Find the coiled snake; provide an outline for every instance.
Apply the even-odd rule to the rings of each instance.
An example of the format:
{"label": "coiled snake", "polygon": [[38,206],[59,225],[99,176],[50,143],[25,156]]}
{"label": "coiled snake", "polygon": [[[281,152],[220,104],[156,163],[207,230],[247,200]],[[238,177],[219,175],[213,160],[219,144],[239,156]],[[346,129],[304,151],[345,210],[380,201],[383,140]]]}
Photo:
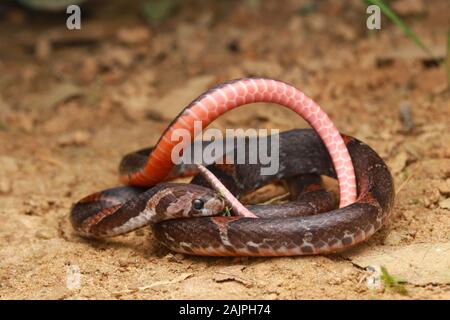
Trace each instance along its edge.
{"label": "coiled snake", "polygon": [[[77,202],[72,209],[70,218],[73,226],[79,234],[89,237],[106,237],[119,235],[150,224],[157,240],[172,250],[186,254],[217,256],[280,256],[329,253],[339,251],[366,240],[385,224],[394,201],[394,191],[393,180],[385,163],[370,147],[350,136],[341,135],[319,106],[297,89],[280,81],[258,78],[245,78],[221,84],[207,91],[183,109],[162,135],[155,147],[134,152],[124,157],[120,166],[121,179],[127,186],[105,190],[86,197]],[[226,111],[253,102],[274,102],[289,108],[303,117],[314,129],[298,129],[279,133],[280,168],[276,174],[260,176],[260,165],[225,164],[208,166],[221,182],[202,166],[190,165],[174,165],[171,159],[171,152],[178,142],[171,139],[173,133],[178,129],[187,129],[194,140],[194,121],[201,121],[202,129]],[[263,185],[281,179],[286,179],[295,199],[287,204],[243,206],[233,195],[240,196]],[[319,174],[337,178],[340,190],[340,203],[337,209],[330,194],[318,186],[320,182]],[[178,184],[163,182],[169,178],[198,173],[190,184]],[[226,203],[231,205],[235,216],[222,216]]]}

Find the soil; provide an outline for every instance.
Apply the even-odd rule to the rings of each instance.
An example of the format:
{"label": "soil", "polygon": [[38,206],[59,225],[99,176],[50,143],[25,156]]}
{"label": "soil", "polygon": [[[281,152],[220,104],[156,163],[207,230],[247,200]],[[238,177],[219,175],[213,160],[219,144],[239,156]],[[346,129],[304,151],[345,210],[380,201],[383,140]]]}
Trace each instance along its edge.
{"label": "soil", "polygon": [[[438,63],[444,56],[450,9],[448,0],[434,0],[411,8],[402,0],[395,1],[401,16],[433,51],[435,58],[423,53],[394,25],[383,18],[380,30],[366,30],[366,7],[363,1],[277,1],[247,1],[181,1],[158,23],[144,15],[138,2],[88,1],[82,7],[82,30],[68,31],[65,26],[66,14],[39,13],[9,3],[0,9],[0,299],[450,299],[450,258],[448,246],[450,242],[450,111],[448,84],[444,68]],[[222,81],[245,76],[261,76],[281,79],[301,89],[321,105],[342,132],[355,136],[372,146],[390,166],[396,185],[396,204],[388,224],[363,245],[348,252],[322,256],[275,258],[221,258],[193,257],[173,253],[158,244],[147,229],[105,241],[84,240],[72,231],[68,218],[71,205],[82,197],[95,191],[118,185],[117,166],[123,154],[154,144],[170,121],[185,104],[213,85]],[[219,128],[274,128],[282,130],[307,126],[289,111],[274,105],[258,104],[228,113],[213,124]],[[389,273],[406,281],[401,290],[380,280],[378,269],[384,264]],[[423,245],[436,254],[417,259]],[[402,255],[403,264],[385,259]],[[418,261],[411,272],[409,261]],[[370,260],[374,252],[380,260]]]}

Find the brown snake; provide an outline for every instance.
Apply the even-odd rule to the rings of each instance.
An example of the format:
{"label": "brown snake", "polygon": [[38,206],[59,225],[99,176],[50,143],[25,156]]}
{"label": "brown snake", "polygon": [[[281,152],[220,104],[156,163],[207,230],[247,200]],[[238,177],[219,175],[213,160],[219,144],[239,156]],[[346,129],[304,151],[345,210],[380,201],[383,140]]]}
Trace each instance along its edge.
{"label": "brown snake", "polygon": [[[127,155],[122,161],[120,169],[123,181],[137,186],[127,186],[102,191],[84,198],[75,205],[71,212],[71,221],[75,229],[84,236],[99,237],[119,235],[151,223],[156,239],[172,250],[189,254],[219,256],[273,256],[329,253],[347,248],[367,239],[383,226],[388,216],[394,200],[394,190],[392,178],[383,160],[368,146],[352,137],[336,134],[334,126],[329,126],[322,114],[314,111],[315,104],[283,83],[265,79],[243,79],[218,86],[201,96],[184,109],[163,135],[154,149],[143,150]],[[175,167],[166,163],[167,153],[173,146],[167,138],[176,126],[189,127],[190,120],[197,118],[205,121],[204,126],[224,112],[239,105],[256,101],[268,101],[280,103],[303,115],[319,133],[312,130],[294,130],[281,133],[279,137],[280,169],[275,175],[260,176],[260,165],[213,165],[209,168],[233,194],[239,196],[273,181],[286,179],[295,187],[291,193],[298,193],[296,200],[286,204],[249,206],[248,210],[259,218],[236,216],[219,216],[226,206],[223,196],[210,189],[208,180],[202,175],[197,175],[190,184],[160,183],[149,189],[140,186],[156,184],[165,178],[189,174],[185,171],[194,167],[182,165]],[[341,208],[334,209],[334,202],[329,193],[320,188],[311,187],[318,184],[318,175],[325,175],[339,179],[341,193]],[[193,116],[198,109],[209,108],[208,103],[220,110],[219,97],[236,93],[232,104],[224,98],[225,110]],[[258,96],[258,89],[267,89]],[[326,126],[325,134],[320,126]],[[353,189],[357,195],[354,202]],[[356,189],[352,184],[356,178]],[[237,88],[247,88],[241,92]]]}

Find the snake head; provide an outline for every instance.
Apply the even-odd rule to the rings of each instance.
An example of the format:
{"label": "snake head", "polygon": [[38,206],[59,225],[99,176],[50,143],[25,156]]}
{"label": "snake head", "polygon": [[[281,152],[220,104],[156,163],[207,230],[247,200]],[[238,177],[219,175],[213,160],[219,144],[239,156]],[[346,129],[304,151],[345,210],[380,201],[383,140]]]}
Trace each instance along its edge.
{"label": "snake head", "polygon": [[155,204],[155,211],[161,220],[188,217],[197,217],[218,215],[225,209],[225,201],[218,193],[211,189],[193,184],[167,184],[167,187],[165,187],[153,198],[159,200]]}

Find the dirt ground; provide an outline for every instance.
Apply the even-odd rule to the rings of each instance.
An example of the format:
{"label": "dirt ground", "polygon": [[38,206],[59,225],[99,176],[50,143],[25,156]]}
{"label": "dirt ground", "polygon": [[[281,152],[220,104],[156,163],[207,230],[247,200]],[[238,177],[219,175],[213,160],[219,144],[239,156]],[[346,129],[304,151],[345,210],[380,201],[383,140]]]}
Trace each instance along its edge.
{"label": "dirt ground", "polygon": [[[247,1],[183,1],[158,24],[150,24],[134,1],[88,1],[82,9],[82,31],[68,31],[65,27],[66,14],[36,13],[11,4],[0,10],[0,299],[450,299],[450,106],[445,69],[435,63],[444,57],[450,9],[448,0],[418,1],[395,1],[398,11],[437,56],[432,59],[419,49],[395,26],[383,18],[381,30],[367,31],[365,6],[362,1],[267,1]],[[264,76],[287,81],[302,90],[320,104],[342,132],[355,136],[372,146],[389,164],[396,183],[396,204],[389,223],[366,243],[348,252],[326,256],[275,258],[213,258],[184,256],[172,253],[158,244],[147,229],[105,241],[84,240],[72,232],[68,217],[72,204],[87,194],[119,184],[116,167],[125,153],[154,144],[169,122],[185,104],[216,83],[243,76]],[[217,128],[276,128],[281,130],[307,126],[289,111],[274,105],[259,104],[233,111],[214,123]],[[384,265],[390,274],[407,283],[390,287],[380,280],[379,267]]]}

